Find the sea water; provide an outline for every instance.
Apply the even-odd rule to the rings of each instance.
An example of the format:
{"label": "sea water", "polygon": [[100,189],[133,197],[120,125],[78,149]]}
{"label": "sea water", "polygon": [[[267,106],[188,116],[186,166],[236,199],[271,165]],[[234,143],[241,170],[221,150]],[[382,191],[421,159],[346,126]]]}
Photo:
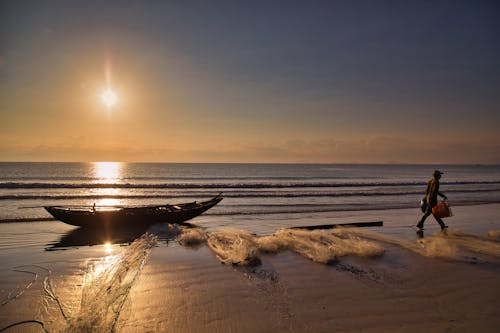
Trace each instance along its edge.
{"label": "sea water", "polygon": [[218,205],[205,213],[202,218],[203,224],[212,228],[236,224],[242,226],[251,223],[253,231],[259,231],[259,224],[268,231],[269,221],[273,222],[277,229],[287,226],[287,220],[306,221],[310,216],[325,218],[342,216],[342,212],[354,212],[362,217],[364,211],[416,208],[424,194],[427,182],[434,170],[439,168],[444,174],[441,183],[441,191],[448,196],[450,204],[454,206],[500,202],[500,166],[470,165],[350,165],[306,164],[191,164],[98,162],[94,163],[0,163],[0,222],[26,222],[47,219],[51,216],[41,207],[48,205],[131,205],[201,201],[222,193],[225,199]]}

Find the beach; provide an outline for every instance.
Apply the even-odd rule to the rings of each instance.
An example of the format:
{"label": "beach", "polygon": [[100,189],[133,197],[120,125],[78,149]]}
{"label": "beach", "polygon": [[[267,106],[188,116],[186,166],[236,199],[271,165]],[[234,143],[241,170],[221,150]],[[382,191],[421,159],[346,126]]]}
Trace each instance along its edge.
{"label": "beach", "polygon": [[[368,212],[388,219],[388,233],[383,231],[385,227],[321,232],[331,234],[343,242],[347,240],[358,247],[349,253],[334,252],[326,262],[313,238],[308,238],[309,253],[300,248],[283,248],[273,251],[256,250],[244,241],[249,234],[252,242],[265,237],[239,230],[222,228],[208,233],[240,234],[240,238],[225,252],[217,252],[203,239],[182,245],[176,241],[182,234],[194,230],[170,226],[154,227],[150,231],[159,235],[139,244],[83,246],[31,256],[24,255],[22,248],[2,255],[1,300],[11,299],[0,308],[0,327],[18,322],[37,319],[40,323],[27,323],[11,328],[9,332],[40,332],[42,323],[48,332],[89,331],[144,332],[381,332],[387,331],[408,332],[472,332],[495,332],[500,323],[498,310],[500,266],[498,232],[476,233],[457,229],[469,222],[469,229],[497,231],[499,204],[490,205],[455,207],[456,216],[448,220],[450,227],[447,236],[440,233],[435,222],[429,219],[425,237],[420,239],[412,228],[405,229],[406,238],[391,236],[391,220],[399,216],[404,219],[409,210]],[[242,251],[259,258],[249,263],[237,262],[222,264],[221,260]],[[34,229],[41,234],[53,222],[39,222]],[[18,230],[16,224],[1,224],[2,230]],[[17,297],[13,296],[23,290],[31,280],[32,285]],[[36,281],[32,273],[38,273]]]}
{"label": "beach", "polygon": [[212,333],[353,332],[500,333],[500,50],[500,1],[102,1],[38,1],[0,0],[0,333]]}

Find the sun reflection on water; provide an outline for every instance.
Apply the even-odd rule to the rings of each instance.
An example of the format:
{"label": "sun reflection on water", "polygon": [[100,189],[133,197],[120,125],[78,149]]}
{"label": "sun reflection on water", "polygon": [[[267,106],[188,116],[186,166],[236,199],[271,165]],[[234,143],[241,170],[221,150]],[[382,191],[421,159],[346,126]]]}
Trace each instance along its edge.
{"label": "sun reflection on water", "polygon": [[[123,164],[119,162],[93,162],[93,175],[95,180],[94,182],[98,184],[108,184],[110,185],[120,183],[122,176],[122,172]],[[100,198],[94,202],[97,207],[108,206],[118,206],[123,205],[123,201],[118,198],[113,198],[113,196],[118,196],[123,195],[123,189],[110,187],[105,186],[105,187],[94,189],[93,194],[106,197]]]}
{"label": "sun reflection on water", "polygon": [[109,210],[111,208],[107,208],[110,207],[120,208],[122,207],[118,207],[123,205],[123,201],[119,199],[113,198],[102,198],[104,199],[99,199],[95,201],[96,206],[97,208],[95,209],[99,210],[100,206],[102,208],[103,206],[107,207],[105,210]]}
{"label": "sun reflection on water", "polygon": [[144,235],[137,239],[126,249],[116,247],[106,240],[98,249],[106,254],[110,248],[114,254],[99,258],[91,259],[86,268],[82,283],[80,309],[70,314],[68,325],[64,332],[116,332],[118,322],[119,317],[123,317],[122,309],[128,298],[129,293],[146,261],[150,254],[153,247],[156,243],[156,237],[149,235]]}
{"label": "sun reflection on water", "polygon": [[103,249],[106,255],[106,256],[97,261],[93,264],[92,277],[93,278],[95,278],[99,276],[104,272],[106,271],[110,271],[117,262],[118,261],[118,257],[116,255],[112,255],[113,250],[111,242],[107,242],[103,244]]}
{"label": "sun reflection on water", "polygon": [[94,176],[99,183],[113,183],[118,182],[121,176],[122,163],[118,162],[94,162]]}

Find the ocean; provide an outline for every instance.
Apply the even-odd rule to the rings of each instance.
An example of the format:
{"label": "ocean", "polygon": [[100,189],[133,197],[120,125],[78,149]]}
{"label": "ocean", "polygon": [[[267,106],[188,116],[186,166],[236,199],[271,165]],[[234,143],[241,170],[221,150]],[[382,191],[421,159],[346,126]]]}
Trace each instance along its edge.
{"label": "ocean", "polygon": [[363,211],[373,211],[415,208],[417,216],[419,203],[425,191],[426,184],[435,169],[445,172],[441,181],[441,191],[447,194],[451,206],[459,206],[500,202],[500,166],[470,165],[405,165],[269,164],[190,164],[97,162],[93,163],[0,163],[0,222],[24,222],[50,220],[50,216],[42,207],[48,205],[131,205],[186,202],[210,198],[222,192],[225,198],[220,204],[193,221],[212,229],[229,226],[236,226],[249,229],[257,233],[272,232],[281,228],[298,225],[320,219],[326,221],[347,215],[358,217],[363,220]]}

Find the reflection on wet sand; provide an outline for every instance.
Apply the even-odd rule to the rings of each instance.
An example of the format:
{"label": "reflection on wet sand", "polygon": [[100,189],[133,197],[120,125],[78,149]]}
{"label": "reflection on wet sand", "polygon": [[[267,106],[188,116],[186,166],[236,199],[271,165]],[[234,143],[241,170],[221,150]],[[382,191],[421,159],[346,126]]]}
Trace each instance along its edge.
{"label": "reflection on wet sand", "polygon": [[416,233],[418,238],[420,239],[424,238],[424,231],[422,230],[418,230]]}
{"label": "reflection on wet sand", "polygon": [[46,251],[62,250],[74,247],[99,245],[108,244],[129,244],[147,232],[156,236],[159,242],[168,242],[174,239],[181,234],[183,229],[195,227],[192,224],[184,223],[180,225],[164,223],[151,226],[138,226],[137,228],[111,229],[110,230],[96,229],[77,228],[70,231],[64,235],[58,240],[52,243],[47,244]]}

